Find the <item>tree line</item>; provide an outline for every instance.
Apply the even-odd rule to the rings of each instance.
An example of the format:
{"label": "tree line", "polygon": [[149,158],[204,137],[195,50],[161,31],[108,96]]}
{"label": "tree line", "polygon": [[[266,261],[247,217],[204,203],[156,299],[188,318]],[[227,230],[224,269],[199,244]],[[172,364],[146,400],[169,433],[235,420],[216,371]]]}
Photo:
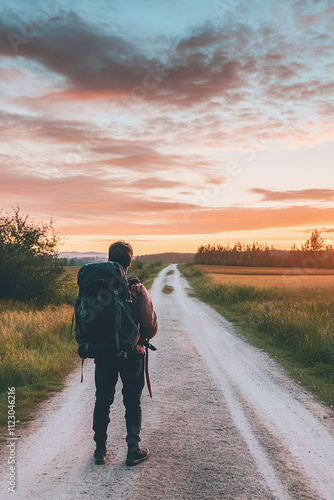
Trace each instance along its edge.
{"label": "tree line", "polygon": [[216,244],[200,245],[194,258],[196,264],[239,266],[274,267],[288,267],[317,268],[334,268],[334,249],[333,245],[326,244],[319,229],[314,229],[311,235],[301,247],[297,248],[296,244],[293,244],[290,251],[278,250],[271,246],[257,242],[246,245],[238,240],[233,246]]}
{"label": "tree line", "polygon": [[105,261],[107,259],[99,257],[92,256],[90,257],[59,257],[59,261],[62,266],[69,267],[76,267],[80,266],[80,267],[88,263],[99,262]]}

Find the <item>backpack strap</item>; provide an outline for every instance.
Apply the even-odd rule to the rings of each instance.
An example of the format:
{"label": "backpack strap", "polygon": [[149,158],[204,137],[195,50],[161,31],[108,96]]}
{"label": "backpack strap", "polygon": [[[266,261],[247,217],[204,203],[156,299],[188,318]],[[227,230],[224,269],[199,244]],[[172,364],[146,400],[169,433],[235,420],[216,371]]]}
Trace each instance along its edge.
{"label": "backpack strap", "polygon": [[116,348],[119,353],[120,349],[120,332],[122,320],[121,313],[121,309],[122,303],[119,298],[119,294],[117,290],[114,290],[114,294],[115,314],[115,334]]}
{"label": "backpack strap", "polygon": [[149,394],[151,399],[152,399],[152,393],[150,379],[149,375],[148,362],[148,353],[149,349],[147,345],[145,348],[146,353],[145,366],[145,374],[146,382]]}
{"label": "backpack strap", "polygon": [[84,358],[82,358],[81,369],[81,384],[83,381],[83,372]]}
{"label": "backpack strap", "polygon": [[135,276],[132,276],[128,277],[128,283],[130,286],[134,284],[141,284],[141,281]]}
{"label": "backpack strap", "polygon": [[119,302],[119,304],[125,313],[130,322],[133,327],[137,327],[138,329],[138,323],[137,325],[131,315],[131,313],[128,306],[125,304],[121,302]]}

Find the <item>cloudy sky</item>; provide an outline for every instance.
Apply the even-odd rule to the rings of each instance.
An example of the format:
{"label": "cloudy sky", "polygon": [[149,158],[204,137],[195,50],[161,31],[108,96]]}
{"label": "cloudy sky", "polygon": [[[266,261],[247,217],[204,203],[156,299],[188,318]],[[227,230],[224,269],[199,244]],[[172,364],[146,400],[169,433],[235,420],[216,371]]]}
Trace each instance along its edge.
{"label": "cloudy sky", "polygon": [[259,240],[287,249],[291,243],[305,241],[309,228],[323,228],[327,242],[332,242],[334,223],[333,203],[334,113],[334,8],[332,0],[191,0],[76,0],[15,0],[2,0],[0,19],[0,122],[1,208],[7,210],[18,203],[23,212],[40,221],[56,218],[56,229],[68,238],[62,250],[105,251],[110,241],[120,238],[133,242],[136,254],[166,251],[196,251],[198,244]]}

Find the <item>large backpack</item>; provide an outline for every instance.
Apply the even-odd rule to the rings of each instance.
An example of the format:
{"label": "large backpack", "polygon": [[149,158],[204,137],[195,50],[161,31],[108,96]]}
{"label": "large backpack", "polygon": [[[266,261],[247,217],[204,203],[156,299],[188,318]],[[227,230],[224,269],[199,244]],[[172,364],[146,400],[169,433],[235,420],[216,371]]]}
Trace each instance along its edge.
{"label": "large backpack", "polygon": [[[122,266],[115,262],[88,263],[78,271],[78,278],[79,294],[76,300],[74,309],[75,319],[75,337],[79,345],[78,352],[82,359],[89,357],[94,358],[103,352],[118,354],[124,351],[132,351],[138,342],[140,337],[139,325],[134,320],[131,313],[132,298],[129,286],[129,280]],[[140,281],[136,278],[131,278],[131,283]]]}

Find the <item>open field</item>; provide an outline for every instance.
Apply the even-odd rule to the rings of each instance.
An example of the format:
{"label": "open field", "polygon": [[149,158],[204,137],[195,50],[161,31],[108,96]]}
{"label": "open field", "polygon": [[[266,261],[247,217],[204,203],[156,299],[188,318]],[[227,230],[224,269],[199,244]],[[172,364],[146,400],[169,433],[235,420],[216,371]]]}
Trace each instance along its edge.
{"label": "open field", "polygon": [[296,276],[305,275],[305,276],[312,275],[317,275],[321,276],[326,275],[334,275],[334,269],[314,269],[309,268],[305,269],[293,267],[292,268],[280,267],[271,267],[237,266],[208,265],[195,265],[195,267],[207,273],[226,274],[238,275],[242,274],[249,275],[298,275]]}
{"label": "open field", "polygon": [[286,268],[278,268],[231,266],[205,265],[195,265],[198,269],[209,275],[211,282],[219,284],[261,287],[265,288],[280,287],[294,289],[314,288],[319,289],[334,289],[334,270],[328,269],[314,269]]}
{"label": "open field", "polygon": [[[319,275],[315,276],[302,276],[306,280],[313,280],[312,286],[301,286],[297,289],[291,286],[282,286],[281,275],[251,275],[212,273],[205,273],[203,268],[211,270],[218,268],[222,270],[224,266],[207,266],[179,265],[180,270],[190,282],[199,298],[208,303],[229,320],[238,325],[239,331],[253,343],[275,356],[287,368],[293,376],[330,405],[334,405],[334,294],[328,293],[330,289],[322,284],[325,277],[334,281],[334,276]],[[267,286],[257,286],[264,278],[268,278]],[[286,276],[292,279],[297,276]],[[225,279],[232,282],[221,282]],[[244,283],[239,282],[243,279]]]}

